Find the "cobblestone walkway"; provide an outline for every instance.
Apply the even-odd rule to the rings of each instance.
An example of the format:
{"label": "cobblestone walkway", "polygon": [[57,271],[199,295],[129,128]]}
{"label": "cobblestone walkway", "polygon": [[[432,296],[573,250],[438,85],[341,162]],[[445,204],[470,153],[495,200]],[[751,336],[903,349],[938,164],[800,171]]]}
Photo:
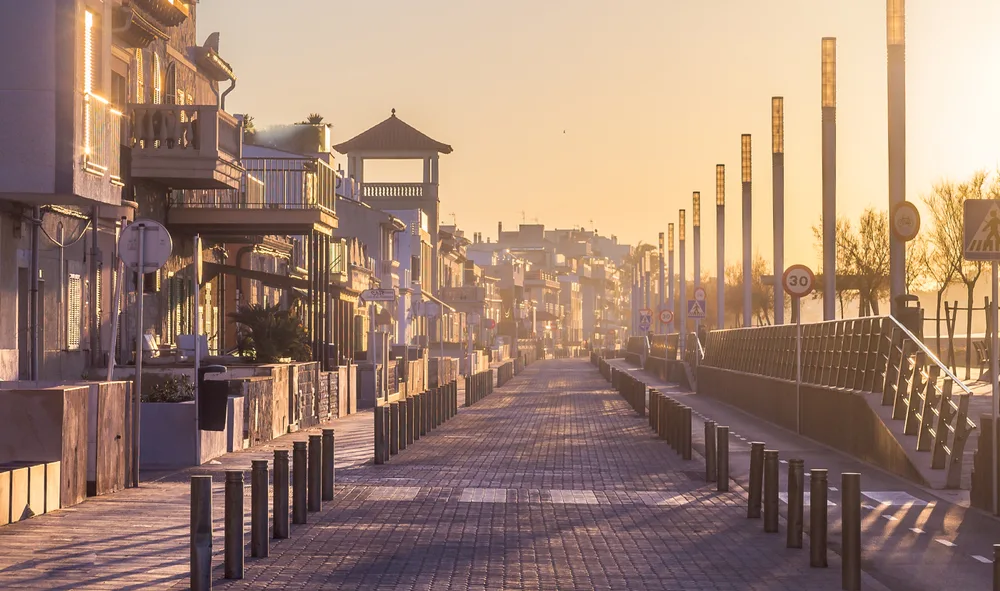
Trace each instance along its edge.
{"label": "cobblestone walkway", "polygon": [[[784,535],[764,535],[760,520],[747,521],[743,497],[736,492],[721,495],[703,481],[703,463],[682,461],[664,442],[654,439],[644,419],[637,417],[583,359],[541,362],[472,408],[461,408],[459,415],[381,466],[371,465],[371,412],[337,420],[337,499],[309,517],[309,524],[292,527],[291,539],[272,542],[269,559],[248,559],[245,580],[223,582],[221,567],[216,569],[216,589],[668,589],[810,589],[840,589],[839,559],[831,553],[829,569],[809,569],[807,550],[785,550]],[[270,458],[274,447],[289,448],[306,433],[285,436],[266,449],[227,455],[219,464],[181,473],[148,485],[0,529],[0,589],[186,589],[188,560],[188,478],[193,473],[215,474],[215,565],[222,564],[222,469],[249,468],[251,459]]]}

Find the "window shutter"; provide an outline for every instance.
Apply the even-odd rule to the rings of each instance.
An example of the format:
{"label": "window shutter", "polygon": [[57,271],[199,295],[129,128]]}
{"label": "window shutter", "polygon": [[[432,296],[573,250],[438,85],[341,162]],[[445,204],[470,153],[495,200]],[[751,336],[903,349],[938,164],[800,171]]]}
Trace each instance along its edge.
{"label": "window shutter", "polygon": [[69,274],[67,289],[67,305],[66,346],[67,350],[79,350],[81,343],[82,299],[82,283],[81,276],[77,274]]}

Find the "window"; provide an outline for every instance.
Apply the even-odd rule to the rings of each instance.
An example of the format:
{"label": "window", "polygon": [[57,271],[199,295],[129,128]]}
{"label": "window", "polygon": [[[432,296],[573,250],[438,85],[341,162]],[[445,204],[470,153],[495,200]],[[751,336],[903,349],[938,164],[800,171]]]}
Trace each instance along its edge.
{"label": "window", "polygon": [[83,63],[84,92],[90,94],[95,88],[97,48],[96,43],[98,36],[95,30],[95,15],[90,11],[86,11],[84,21],[83,55],[84,65]]}
{"label": "window", "polygon": [[67,304],[66,316],[67,320],[66,327],[66,349],[74,351],[80,349],[81,343],[82,301],[82,284],[81,275],[70,273],[68,276],[66,306]]}
{"label": "window", "polygon": [[160,58],[158,54],[154,52],[152,55],[153,59],[152,82],[152,104],[162,104],[163,100],[162,75]]}
{"label": "window", "polygon": [[142,49],[136,49],[133,66],[133,78],[135,82],[133,101],[138,104],[145,103],[145,78],[143,54]]}

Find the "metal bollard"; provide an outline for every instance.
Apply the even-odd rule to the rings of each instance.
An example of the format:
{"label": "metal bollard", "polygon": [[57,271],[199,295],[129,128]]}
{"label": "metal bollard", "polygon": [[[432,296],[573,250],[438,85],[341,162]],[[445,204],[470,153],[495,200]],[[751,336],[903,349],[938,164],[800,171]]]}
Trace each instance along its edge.
{"label": "metal bollard", "polygon": [[322,433],[323,477],[323,490],[322,499],[325,501],[330,501],[334,499],[335,483],[335,433],[334,429],[323,429]]}
{"label": "metal bollard", "polygon": [[321,435],[310,435],[308,439],[308,510],[311,512],[317,512],[321,510],[322,506],[322,439]]}
{"label": "metal bollard", "polygon": [[764,450],[764,485],[763,489],[764,497],[764,532],[769,533],[777,533],[779,529],[779,500],[778,495],[779,467],[779,452],[775,450]]}
{"label": "metal bollard", "polygon": [[706,479],[706,483],[715,481],[717,476],[716,455],[716,423],[713,421],[706,421],[704,425],[705,435],[704,434],[705,444]]}
{"label": "metal bollard", "polygon": [[649,394],[649,404],[648,423],[651,429],[655,432],[656,428],[656,423],[658,416],[656,406],[658,399],[659,392],[655,389],[650,389]]}
{"label": "metal bollard", "polygon": [[446,418],[445,413],[445,400],[443,387],[439,387],[435,389],[435,396],[437,400],[437,425],[439,426],[443,424]]}
{"label": "metal bollard", "polygon": [[211,576],[212,562],[213,529],[212,524],[212,477],[207,475],[191,476],[190,527],[190,584],[192,591],[206,591],[212,589],[212,580]]}
{"label": "metal bollard", "polygon": [[409,431],[408,427],[409,407],[409,398],[399,400],[399,436],[398,447],[400,451],[405,450],[408,444],[408,437]]}
{"label": "metal bollard", "polygon": [[251,471],[251,557],[267,557],[269,553],[268,496],[269,473],[267,460],[253,460]]}
{"label": "metal bollard", "polygon": [[389,408],[389,435],[388,439],[389,443],[389,451],[390,455],[397,455],[399,451],[399,420],[400,416],[399,411],[399,402],[391,402],[388,404]]}
{"label": "metal bollard", "polygon": [[424,406],[425,400],[425,393],[420,393],[415,396],[416,407],[415,405],[414,428],[414,441],[418,441],[421,436],[425,434],[424,427],[424,416],[425,410]]}
{"label": "metal bollard", "polygon": [[274,455],[273,509],[273,534],[275,539],[288,539],[290,527],[289,520],[289,459],[287,450],[275,450]]}
{"label": "metal bollard", "polygon": [[224,541],[224,575],[226,579],[242,579],[244,575],[244,481],[244,475],[242,470],[226,470],[225,475]]}
{"label": "metal bollard", "polygon": [[692,419],[692,409],[688,406],[684,405],[682,408],[681,422],[683,431],[682,436],[683,445],[682,458],[685,460],[691,460],[693,456],[692,435],[692,429],[691,425]]}
{"label": "metal bollard", "polygon": [[423,408],[424,430],[421,432],[428,434],[432,431],[433,427],[432,419],[433,407],[433,403],[432,390],[428,390],[423,393]]}
{"label": "metal bollard", "polygon": [[391,407],[387,404],[380,407],[383,415],[382,423],[383,429],[382,436],[383,444],[382,448],[383,462],[389,462],[390,458],[390,449],[389,445],[390,433],[390,415],[389,411]]}
{"label": "metal bollard", "polygon": [[747,518],[761,518],[761,511],[763,480],[765,444],[760,442],[751,442],[748,500]]}
{"label": "metal bollard", "polygon": [[659,416],[658,421],[658,435],[660,439],[666,441],[668,437],[668,428],[669,420],[668,416],[669,406],[669,401],[667,396],[661,394],[660,401],[657,403]]}
{"label": "metal bollard", "polygon": [[717,474],[717,491],[726,493],[729,489],[729,426],[719,426],[716,428],[717,438],[717,463],[718,467]]}
{"label": "metal bollard", "polygon": [[380,410],[380,406],[376,406],[373,411],[374,421],[374,464],[383,464],[383,459],[382,448],[384,444],[382,440],[383,424],[383,415]]}
{"label": "metal bollard", "polygon": [[645,417],[646,411],[646,384],[641,381],[637,381],[637,387],[635,393],[636,410],[640,417]]}
{"label": "metal bollard", "polygon": [[306,442],[302,441],[293,442],[292,491],[292,502],[293,524],[303,524],[307,523],[307,508],[306,504],[307,496],[307,453]]}
{"label": "metal bollard", "polygon": [[810,475],[810,566],[824,568],[828,567],[827,558],[827,528],[828,524],[827,515],[827,469],[811,469]]}
{"label": "metal bollard", "polygon": [[841,485],[843,510],[842,515],[842,588],[846,591],[859,591],[861,587],[861,475],[857,473],[843,473]]}
{"label": "metal bollard", "polygon": [[787,538],[786,547],[791,548],[802,548],[803,542],[804,488],[804,461],[800,459],[789,459],[788,479]]}

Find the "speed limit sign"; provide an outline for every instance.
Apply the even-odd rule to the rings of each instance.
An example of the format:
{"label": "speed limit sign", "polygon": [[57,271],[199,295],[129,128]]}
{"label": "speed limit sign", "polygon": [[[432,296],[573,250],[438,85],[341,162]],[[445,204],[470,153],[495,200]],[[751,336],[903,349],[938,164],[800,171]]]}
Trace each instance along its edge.
{"label": "speed limit sign", "polygon": [[784,290],[792,297],[799,298],[809,295],[813,290],[815,282],[815,276],[809,267],[800,264],[791,266],[784,272],[782,280]]}

